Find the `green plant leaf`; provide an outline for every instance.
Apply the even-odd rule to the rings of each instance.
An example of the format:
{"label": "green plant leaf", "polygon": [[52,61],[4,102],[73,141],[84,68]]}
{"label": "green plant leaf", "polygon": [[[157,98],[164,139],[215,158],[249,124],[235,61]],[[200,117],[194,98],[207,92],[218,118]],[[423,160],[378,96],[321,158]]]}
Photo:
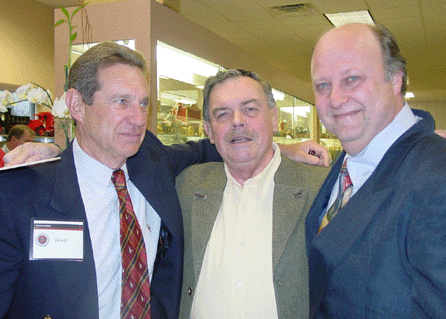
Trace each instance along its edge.
{"label": "green plant leaf", "polygon": [[69,20],[70,20],[70,16],[68,12],[64,7],[60,7],[60,8],[64,14],[67,18]]}
{"label": "green plant leaf", "polygon": [[67,20],[63,19],[62,19],[58,21],[54,24],[54,27],[56,27],[65,22],[67,22]]}
{"label": "green plant leaf", "polygon": [[82,5],[76,8],[73,12],[71,16],[72,19],[76,13],[77,15],[77,12],[85,7],[88,3],[89,2],[85,3]]}
{"label": "green plant leaf", "polygon": [[76,39],[77,35],[77,32],[75,32],[75,33],[71,35],[70,40],[70,42],[72,42]]}
{"label": "green plant leaf", "polygon": [[80,6],[76,8],[71,15],[71,19],[74,17],[77,12],[83,8],[84,7]]}

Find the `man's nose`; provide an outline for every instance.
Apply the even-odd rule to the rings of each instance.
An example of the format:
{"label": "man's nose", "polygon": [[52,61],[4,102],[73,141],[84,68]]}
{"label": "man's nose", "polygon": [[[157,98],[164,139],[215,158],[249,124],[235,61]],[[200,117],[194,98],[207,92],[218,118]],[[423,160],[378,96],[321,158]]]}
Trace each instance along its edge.
{"label": "man's nose", "polygon": [[329,97],[331,106],[334,108],[338,108],[342,106],[348,99],[347,95],[345,93],[341,87],[337,86],[333,86],[330,93]]}
{"label": "man's nose", "polygon": [[244,126],[245,120],[244,121],[244,116],[242,112],[238,110],[237,110],[233,112],[232,121],[233,126],[236,127],[240,126]]}
{"label": "man's nose", "polygon": [[130,117],[132,124],[139,126],[146,126],[148,113],[147,108],[143,107],[137,103],[133,104],[135,105],[132,105],[130,113]]}

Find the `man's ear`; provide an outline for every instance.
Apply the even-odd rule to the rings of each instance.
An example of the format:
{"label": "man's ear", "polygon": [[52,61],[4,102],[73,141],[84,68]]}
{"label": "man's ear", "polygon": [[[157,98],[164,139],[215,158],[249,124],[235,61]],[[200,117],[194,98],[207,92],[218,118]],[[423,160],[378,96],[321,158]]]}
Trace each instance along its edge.
{"label": "man's ear", "polygon": [[278,109],[277,107],[273,107],[275,108],[271,109],[272,113],[272,119],[273,131],[274,133],[278,132],[278,120],[279,116],[278,113]]}
{"label": "man's ear", "polygon": [[214,142],[211,126],[209,122],[205,121],[203,121],[203,127],[205,131],[211,142],[212,143],[214,144]]}
{"label": "man's ear", "polygon": [[401,95],[401,90],[403,83],[403,71],[400,70],[400,71],[394,74],[393,77],[392,83],[395,96]]}
{"label": "man's ear", "polygon": [[82,98],[81,94],[76,89],[72,88],[66,92],[65,100],[67,107],[70,112],[71,115],[76,122],[78,122],[82,123],[83,121],[85,110],[85,105]]}

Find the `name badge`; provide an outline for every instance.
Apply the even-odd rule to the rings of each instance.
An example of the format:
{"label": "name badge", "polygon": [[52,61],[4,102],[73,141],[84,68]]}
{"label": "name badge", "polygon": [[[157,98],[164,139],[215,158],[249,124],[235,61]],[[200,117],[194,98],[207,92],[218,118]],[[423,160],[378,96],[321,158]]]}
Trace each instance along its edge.
{"label": "name badge", "polygon": [[77,221],[47,220],[31,219],[30,254],[29,259],[32,260],[53,259],[58,260],[66,260],[83,261],[83,235],[84,221]]}

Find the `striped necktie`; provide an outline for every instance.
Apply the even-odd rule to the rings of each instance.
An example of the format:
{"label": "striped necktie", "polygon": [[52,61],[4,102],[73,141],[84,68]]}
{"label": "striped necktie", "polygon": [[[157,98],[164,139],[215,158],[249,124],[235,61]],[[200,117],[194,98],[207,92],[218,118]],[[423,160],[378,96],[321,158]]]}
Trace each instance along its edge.
{"label": "striped necktie", "polygon": [[120,168],[119,170],[114,171],[111,179],[116,189],[119,200],[121,256],[123,273],[122,274],[121,297],[121,319],[146,319],[151,317],[150,298],[150,286],[148,269],[146,251],[141,229],[134,212],[133,207],[126,185],[125,174]]}
{"label": "striped necktie", "polygon": [[350,199],[353,188],[353,185],[347,169],[346,162],[347,164],[347,158],[343,163],[340,173],[338,194],[336,199],[325,215],[320,225],[318,232],[319,233],[331,220],[348,201]]}

